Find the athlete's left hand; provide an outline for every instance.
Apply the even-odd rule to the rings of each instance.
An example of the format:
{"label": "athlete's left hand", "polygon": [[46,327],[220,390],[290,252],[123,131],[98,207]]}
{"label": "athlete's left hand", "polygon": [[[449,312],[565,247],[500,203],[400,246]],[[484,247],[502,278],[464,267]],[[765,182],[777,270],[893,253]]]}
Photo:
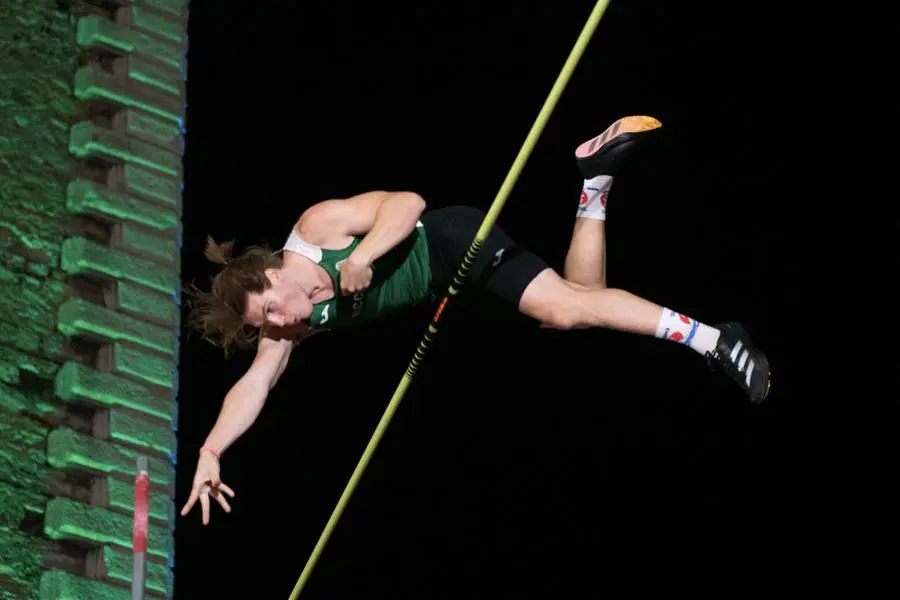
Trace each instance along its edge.
{"label": "athlete's left hand", "polygon": [[351,254],[340,266],[340,281],[342,293],[348,295],[363,291],[368,288],[372,281],[373,273],[371,266],[355,258]]}

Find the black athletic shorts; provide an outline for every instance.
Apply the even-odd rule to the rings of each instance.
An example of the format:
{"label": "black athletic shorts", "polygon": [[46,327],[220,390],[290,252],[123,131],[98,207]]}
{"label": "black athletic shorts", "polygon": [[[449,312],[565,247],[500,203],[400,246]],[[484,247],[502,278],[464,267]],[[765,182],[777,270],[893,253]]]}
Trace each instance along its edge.
{"label": "black athletic shorts", "polygon": [[[544,260],[516,243],[498,227],[494,225],[483,244],[464,284],[464,289],[474,288],[489,294],[505,304],[517,309],[524,290],[537,275],[549,267]],[[442,295],[457,273],[472,242],[485,217],[483,211],[467,206],[453,206],[425,212],[420,219],[425,229],[429,246],[433,289],[438,295]]]}

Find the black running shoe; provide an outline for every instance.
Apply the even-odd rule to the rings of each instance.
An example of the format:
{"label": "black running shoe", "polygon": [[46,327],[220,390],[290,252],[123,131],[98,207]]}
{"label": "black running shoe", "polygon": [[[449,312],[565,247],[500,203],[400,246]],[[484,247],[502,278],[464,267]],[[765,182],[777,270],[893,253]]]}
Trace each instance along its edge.
{"label": "black running shoe", "polygon": [[711,363],[720,369],[741,386],[752,402],[757,403],[763,402],[769,393],[770,385],[770,373],[768,360],[764,354],[753,346],[748,334],[739,323],[725,323],[714,326],[721,332],[715,350],[707,355]]}
{"label": "black running shoe", "polygon": [[601,134],[579,145],[575,152],[578,167],[585,179],[592,179],[600,175],[615,176],[620,166],[636,148],[656,135],[662,125],[657,119],[647,116],[628,116],[619,119],[612,124]]}

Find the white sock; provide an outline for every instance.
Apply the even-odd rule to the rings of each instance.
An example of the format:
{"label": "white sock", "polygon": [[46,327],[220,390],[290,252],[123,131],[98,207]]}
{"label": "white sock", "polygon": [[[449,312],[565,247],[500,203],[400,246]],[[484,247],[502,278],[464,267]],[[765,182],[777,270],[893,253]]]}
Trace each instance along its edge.
{"label": "white sock", "polygon": [[599,175],[584,182],[578,207],[576,217],[600,220],[606,220],[606,208],[607,198],[613,182],[613,177],[608,175]]}
{"label": "white sock", "polygon": [[720,334],[719,330],[702,323],[670,309],[664,308],[656,332],[655,337],[690,346],[694,350],[703,355],[714,350]]}

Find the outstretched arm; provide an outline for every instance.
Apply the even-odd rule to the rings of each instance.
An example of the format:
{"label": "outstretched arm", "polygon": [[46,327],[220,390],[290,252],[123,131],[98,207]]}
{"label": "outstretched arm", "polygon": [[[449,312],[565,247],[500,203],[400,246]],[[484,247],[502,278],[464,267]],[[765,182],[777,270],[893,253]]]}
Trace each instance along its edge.
{"label": "outstretched arm", "polygon": [[226,496],[234,497],[234,491],[220,480],[219,455],[249,429],[259,415],[269,393],[286,367],[294,342],[312,334],[312,329],[279,338],[280,333],[266,332],[260,339],[256,358],[247,373],[234,385],[226,396],[218,418],[201,451],[190,495],[181,512],[185,516],[199,499],[201,505],[203,525],[208,524],[210,516],[210,498],[215,499],[227,513],[231,508]]}
{"label": "outstretched arm", "polygon": [[426,205],[422,196],[412,192],[393,192],[375,191],[340,200],[328,200],[312,206],[303,214],[298,225],[299,232],[304,238],[317,243],[323,243],[335,237],[357,236],[363,238],[348,259],[360,264],[368,266],[400,243],[412,233]]}
{"label": "outstretched arm", "polygon": [[264,335],[260,337],[256,358],[245,375],[240,378],[226,395],[217,421],[207,438],[204,446],[213,449],[217,454],[221,454],[235,441],[249,429],[260,413],[270,392],[287,365],[293,344],[291,339],[276,339]]}

